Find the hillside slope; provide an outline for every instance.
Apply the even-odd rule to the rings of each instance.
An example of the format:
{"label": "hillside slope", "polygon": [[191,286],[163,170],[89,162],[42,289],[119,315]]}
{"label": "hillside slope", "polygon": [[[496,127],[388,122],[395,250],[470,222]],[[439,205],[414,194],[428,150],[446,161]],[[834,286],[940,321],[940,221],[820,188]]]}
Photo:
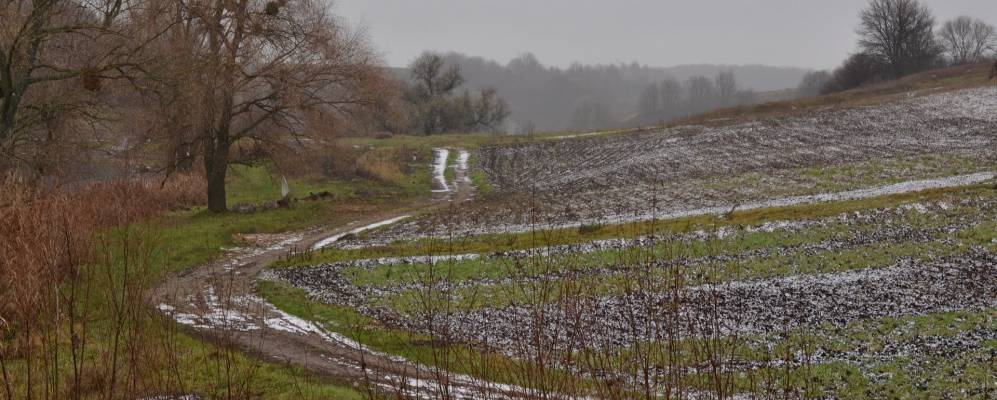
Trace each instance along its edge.
{"label": "hillside slope", "polygon": [[[628,134],[585,136],[560,140],[484,146],[476,160],[498,193],[489,200],[461,208],[457,217],[466,230],[478,232],[523,226],[538,215],[547,223],[593,224],[629,220],[653,211],[664,214],[705,207],[728,207],[775,198],[852,190],[906,181],[993,171],[997,152],[997,87],[964,88],[970,82],[979,85],[973,75],[948,75],[943,71],[903,81],[836,95],[754,109],[739,109],[698,117],[703,124],[690,124]],[[428,220],[397,229],[404,231],[428,229]],[[732,115],[719,120],[718,115]]]}

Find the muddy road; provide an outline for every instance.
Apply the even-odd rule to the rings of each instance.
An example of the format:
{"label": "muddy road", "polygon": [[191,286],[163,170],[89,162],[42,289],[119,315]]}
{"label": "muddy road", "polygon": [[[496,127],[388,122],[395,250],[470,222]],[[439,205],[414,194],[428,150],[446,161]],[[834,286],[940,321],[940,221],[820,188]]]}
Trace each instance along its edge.
{"label": "muddy road", "polygon": [[[324,376],[347,382],[368,382],[371,390],[408,398],[439,398],[445,394],[454,399],[500,399],[525,397],[526,389],[497,384],[412,363],[402,358],[374,351],[347,337],[281,311],[254,293],[254,282],[266,266],[291,252],[325,247],[350,234],[356,234],[400,221],[415,213],[430,211],[445,201],[460,201],[472,198],[473,189],[467,176],[467,151],[460,150],[454,167],[457,182],[444,182],[433,193],[444,194],[434,202],[408,209],[371,216],[348,227],[311,229],[307,231],[268,235],[245,235],[246,245],[228,250],[222,257],[191,271],[171,277],[149,295],[150,302],[164,314],[200,333],[238,345],[247,352],[273,361],[292,363]],[[437,150],[436,154],[446,160],[446,151]]]}

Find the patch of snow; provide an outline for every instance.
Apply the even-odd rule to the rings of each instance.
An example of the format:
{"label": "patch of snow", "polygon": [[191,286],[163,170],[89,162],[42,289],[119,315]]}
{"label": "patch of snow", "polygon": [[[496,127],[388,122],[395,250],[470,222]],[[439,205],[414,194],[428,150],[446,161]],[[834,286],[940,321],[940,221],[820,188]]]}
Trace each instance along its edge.
{"label": "patch of snow", "polygon": [[464,149],[460,149],[458,152],[457,164],[456,166],[459,171],[463,171],[464,175],[463,180],[467,183],[471,182],[470,176],[468,174],[469,168],[468,164],[470,156],[470,153]]}
{"label": "patch of snow", "polygon": [[434,154],[433,173],[433,192],[437,192],[441,193],[450,192],[451,190],[445,178],[445,173],[449,156],[449,150],[444,148],[433,149]]}
{"label": "patch of snow", "polygon": [[359,234],[365,231],[389,225],[396,223],[410,217],[409,215],[402,216],[382,221],[354,229],[344,233],[333,235],[318,242],[311,248],[315,250],[321,249],[334,243],[346,236]]}

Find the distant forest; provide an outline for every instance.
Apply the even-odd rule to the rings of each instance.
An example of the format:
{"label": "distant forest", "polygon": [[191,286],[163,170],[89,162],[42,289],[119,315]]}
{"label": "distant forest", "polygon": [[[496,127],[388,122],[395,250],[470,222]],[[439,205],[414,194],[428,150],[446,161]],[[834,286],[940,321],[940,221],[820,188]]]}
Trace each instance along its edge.
{"label": "distant forest", "polygon": [[[524,54],[503,65],[496,61],[454,53],[445,53],[444,57],[448,65],[459,65],[467,87],[472,90],[495,88],[500,96],[508,102],[511,113],[505,130],[511,133],[525,133],[534,131],[598,129],[651,123],[717,107],[757,101],[756,93],[796,88],[808,70],[799,68],[760,66],[687,65],[670,67],[650,67],[637,64],[603,65],[588,65],[574,64],[565,69],[545,66],[533,54]],[[713,81],[724,73],[732,73],[736,81],[738,99],[730,103],[715,101],[648,114],[648,94],[652,89],[667,86],[661,83],[679,83],[684,90],[695,82],[706,83],[701,77]],[[397,68],[393,71],[399,79],[407,81],[411,78],[407,68]],[[650,102],[658,104],[658,99]]]}

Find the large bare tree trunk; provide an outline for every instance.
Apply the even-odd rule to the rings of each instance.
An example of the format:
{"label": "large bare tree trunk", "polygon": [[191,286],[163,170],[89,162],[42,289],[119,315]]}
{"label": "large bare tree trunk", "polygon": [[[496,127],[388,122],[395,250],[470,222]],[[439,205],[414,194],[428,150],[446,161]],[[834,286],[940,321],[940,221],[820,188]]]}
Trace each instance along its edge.
{"label": "large bare tree trunk", "polygon": [[[230,150],[232,139],[230,129],[231,129],[233,94],[223,89],[222,100],[219,111],[220,115],[218,119],[206,125],[206,129],[202,134],[204,150],[204,162],[208,194],[208,209],[212,212],[219,213],[227,211],[227,199],[225,182],[230,160]],[[213,104],[208,97],[205,104]],[[226,79],[226,83],[230,85],[230,80]]]}
{"label": "large bare tree trunk", "polygon": [[227,197],[225,184],[229,160],[228,161],[230,147],[227,140],[220,140],[216,136],[211,144],[206,143],[205,147],[204,162],[208,195],[208,209],[212,212],[218,213],[227,211]]}

